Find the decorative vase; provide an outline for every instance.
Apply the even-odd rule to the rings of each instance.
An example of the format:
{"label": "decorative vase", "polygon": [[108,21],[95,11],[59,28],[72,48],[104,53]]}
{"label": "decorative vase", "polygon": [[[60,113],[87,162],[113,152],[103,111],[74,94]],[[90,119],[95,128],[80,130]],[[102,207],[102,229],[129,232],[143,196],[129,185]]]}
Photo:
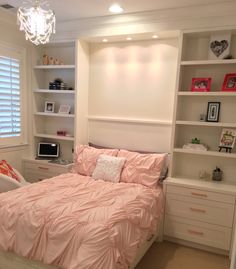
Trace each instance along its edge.
{"label": "decorative vase", "polygon": [[214,169],[212,176],[212,180],[217,181],[222,181],[223,176],[223,172],[221,171],[215,171]]}

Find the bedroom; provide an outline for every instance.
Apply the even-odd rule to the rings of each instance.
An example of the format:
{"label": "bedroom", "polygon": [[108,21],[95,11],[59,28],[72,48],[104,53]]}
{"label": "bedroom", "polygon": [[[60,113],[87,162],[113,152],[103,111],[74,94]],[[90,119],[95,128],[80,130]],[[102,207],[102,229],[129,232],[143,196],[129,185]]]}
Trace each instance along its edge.
{"label": "bedroom", "polygon": [[[118,15],[110,15],[107,10],[110,3],[104,1],[104,5],[95,6],[94,1],[84,3],[71,3],[79,9],[68,8],[54,1],[48,1],[56,16],[56,34],[51,35],[49,44],[42,46],[34,46],[29,40],[25,41],[24,33],[19,31],[19,27],[16,23],[16,8],[12,10],[1,9],[1,47],[2,55],[9,52],[21,58],[23,67],[21,101],[21,135],[16,146],[9,145],[3,137],[0,141],[0,160],[4,159],[20,172],[32,183],[39,180],[67,172],[72,165],[46,164],[36,160],[39,142],[59,143],[60,147],[60,158],[69,161],[73,161],[72,152],[76,145],[90,142],[104,147],[146,152],[171,153],[172,158],[169,170],[169,178],[164,184],[168,207],[165,212],[164,238],[168,240],[173,239],[179,243],[190,243],[190,247],[199,247],[222,254],[230,255],[233,235],[235,193],[233,183],[235,157],[233,148],[232,153],[217,152],[222,129],[235,127],[234,99],[235,91],[221,91],[225,75],[234,73],[235,25],[234,11],[235,5],[234,1],[202,1],[196,4],[195,1],[170,1],[160,4],[155,1],[137,2],[134,6],[130,0],[121,2],[126,12]],[[231,39],[229,51],[234,58],[211,63],[208,57],[208,43],[212,36],[229,34]],[[208,102],[216,102],[221,104],[218,122],[203,122],[199,120],[201,113],[206,118]],[[191,81],[193,77],[213,79],[210,92],[191,92]],[[196,138],[209,145],[209,150],[202,153],[189,151],[181,147]],[[184,205],[190,203],[192,208],[185,220],[189,236],[184,233],[178,225],[181,214],[185,214]],[[223,172],[223,182],[211,182],[211,174],[217,165]],[[43,65],[44,55],[63,62],[59,68],[51,65]],[[63,80],[60,84],[67,88],[66,92],[50,87],[49,83],[54,83],[57,78]],[[17,7],[21,5],[20,1],[7,1],[13,6]],[[209,235],[210,230],[218,231],[203,240],[203,233]],[[65,104],[70,113],[59,113]],[[192,191],[196,197],[190,197],[186,190]],[[198,231],[199,226],[203,225],[205,230]],[[58,136],[58,131],[64,135]]]}

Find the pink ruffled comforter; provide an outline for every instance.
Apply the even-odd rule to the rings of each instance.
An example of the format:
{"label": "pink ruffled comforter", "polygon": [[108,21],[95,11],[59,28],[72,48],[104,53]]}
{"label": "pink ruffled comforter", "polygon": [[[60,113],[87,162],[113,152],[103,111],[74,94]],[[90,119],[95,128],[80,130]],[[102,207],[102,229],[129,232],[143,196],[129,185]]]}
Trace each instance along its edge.
{"label": "pink ruffled comforter", "polygon": [[153,190],[137,184],[123,183],[113,183],[101,181],[95,181],[91,178],[69,173],[9,192],[0,195],[0,250],[13,252],[21,256],[40,261],[46,264],[50,264],[67,269],[107,269],[128,268],[135,256],[138,248],[148,237],[155,232],[157,222],[162,212],[162,189]]}

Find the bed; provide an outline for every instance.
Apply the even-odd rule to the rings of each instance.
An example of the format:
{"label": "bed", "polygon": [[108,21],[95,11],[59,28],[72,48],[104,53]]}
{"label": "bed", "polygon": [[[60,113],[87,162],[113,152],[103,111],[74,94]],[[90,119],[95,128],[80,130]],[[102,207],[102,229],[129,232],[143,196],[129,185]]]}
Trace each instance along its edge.
{"label": "bed", "polygon": [[[41,268],[86,269],[91,268],[125,269],[133,266],[141,255],[151,244],[157,235],[157,229],[160,224],[163,211],[163,195],[162,188],[157,185],[153,188],[150,180],[146,180],[145,167],[152,171],[150,159],[145,159],[141,166],[142,172],[137,180],[147,182],[148,186],[131,181],[135,179],[134,167],[130,166],[134,160],[129,157],[134,155],[126,152],[92,149],[92,155],[90,146],[80,146],[77,150],[76,165],[73,173],[65,174],[0,195],[0,267],[5,264],[9,266],[15,264],[12,268]],[[96,179],[95,172],[101,156],[111,158],[126,159],[126,164],[121,170],[121,178],[123,174],[123,183],[119,178],[118,182],[100,180],[101,174]],[[164,160],[164,156],[158,156],[158,169],[159,177]],[[108,170],[108,175],[114,179],[115,175]],[[135,159],[140,163],[140,158],[135,155]]]}

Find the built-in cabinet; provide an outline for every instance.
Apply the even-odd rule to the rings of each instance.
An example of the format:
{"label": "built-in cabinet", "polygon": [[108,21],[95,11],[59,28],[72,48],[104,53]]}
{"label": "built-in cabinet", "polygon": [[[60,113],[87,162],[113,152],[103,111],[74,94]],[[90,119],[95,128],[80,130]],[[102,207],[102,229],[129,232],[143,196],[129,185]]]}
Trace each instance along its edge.
{"label": "built-in cabinet", "polygon": [[[225,74],[230,73],[236,73],[236,31],[213,30],[209,31],[182,32],[180,39],[180,48],[175,106],[172,135],[172,160],[169,180],[165,182],[166,192],[166,202],[164,234],[169,237],[176,239],[180,239],[223,250],[229,251],[234,223],[233,219],[235,207],[236,185],[235,165],[236,161],[236,149],[234,148],[231,153],[219,152],[219,145],[221,134],[223,128],[236,129],[236,92],[221,92]],[[221,43],[221,35],[226,33],[230,34],[231,38],[230,54],[233,59],[208,59],[210,41],[214,35],[218,37]],[[208,102],[221,102],[219,122],[200,121],[201,114],[207,115]],[[201,92],[191,91],[192,78],[208,78],[212,78],[211,92]],[[195,138],[200,139],[201,143],[208,145],[207,151],[182,148],[186,144],[190,143]],[[223,182],[212,182],[212,172],[218,166],[223,172]]]}

